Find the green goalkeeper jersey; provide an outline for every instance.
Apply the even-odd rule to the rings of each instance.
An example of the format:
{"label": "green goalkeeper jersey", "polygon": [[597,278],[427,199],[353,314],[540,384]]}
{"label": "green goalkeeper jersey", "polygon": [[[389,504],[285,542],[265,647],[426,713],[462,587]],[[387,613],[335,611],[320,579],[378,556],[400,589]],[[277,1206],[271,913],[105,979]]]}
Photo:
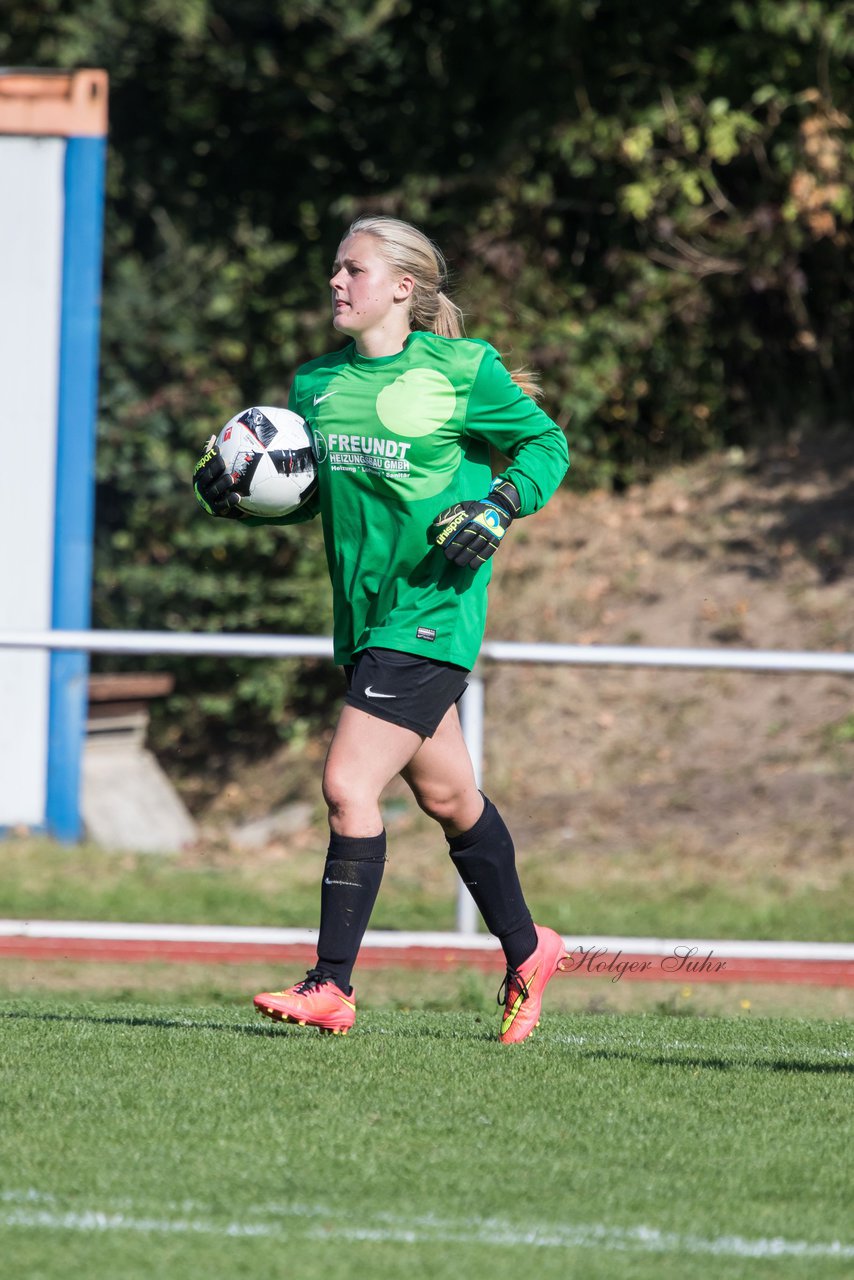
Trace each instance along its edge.
{"label": "green goalkeeper jersey", "polygon": [[352,344],[298,368],[288,406],[307,420],[313,432],[318,460],[318,492],[310,505],[283,522],[320,513],[333,595],[335,661],[344,665],[366,646],[390,648],[472,668],[484,634],[491,560],[476,571],[454,565],[429,541],[428,530],[438,512],[459,501],[485,498],[491,484],[490,443],[513,461],[503,474],[515,484],[521,498],[521,516],[534,512],[549,498],[568,469],[568,452],[563,432],[512,380],[494,348],[480,340],[450,339],[419,331],[411,333],[402,351],[390,357],[366,358]]}

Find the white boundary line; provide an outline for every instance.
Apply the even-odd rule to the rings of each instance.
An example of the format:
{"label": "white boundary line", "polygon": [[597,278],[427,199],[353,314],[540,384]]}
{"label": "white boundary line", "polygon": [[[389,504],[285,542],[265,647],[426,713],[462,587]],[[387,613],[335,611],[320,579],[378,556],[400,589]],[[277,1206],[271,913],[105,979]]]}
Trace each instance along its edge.
{"label": "white boundary line", "polygon": [[487,1247],[588,1248],[625,1252],[706,1255],[745,1258],[823,1258],[854,1259],[854,1246],[839,1241],[813,1242],[774,1237],[747,1238],[737,1234],[710,1238],[665,1231],[644,1225],[624,1229],[597,1223],[533,1223],[514,1229],[504,1220],[474,1217],[460,1220],[444,1219],[431,1215],[407,1217],[388,1213],[368,1214],[359,1226],[344,1227],[327,1207],[319,1205],[266,1206],[257,1210],[267,1221],[225,1221],[196,1217],[147,1217],[101,1209],[63,1210],[52,1196],[29,1190],[0,1192],[0,1200],[10,1207],[0,1209],[0,1227],[85,1232],[125,1231],[146,1234],[204,1234],[228,1237],[304,1238],[317,1242],[375,1242],[412,1244],[473,1244]]}
{"label": "white boundary line", "polygon": [[[92,922],[0,919],[0,938],[48,938],[100,941],[212,943],[269,946],[316,945],[318,931],[310,929],[117,922]],[[625,937],[605,935],[565,935],[564,940],[568,950],[579,955],[579,949],[633,955],[674,955],[678,949],[697,948],[698,953],[712,952],[719,958],[819,961],[854,961],[854,944],[781,941],[718,940],[677,938]],[[441,951],[453,950],[495,952],[500,949],[497,939],[487,934],[463,935],[453,932],[432,932],[368,930],[362,946],[369,949],[406,950],[417,948]]]}

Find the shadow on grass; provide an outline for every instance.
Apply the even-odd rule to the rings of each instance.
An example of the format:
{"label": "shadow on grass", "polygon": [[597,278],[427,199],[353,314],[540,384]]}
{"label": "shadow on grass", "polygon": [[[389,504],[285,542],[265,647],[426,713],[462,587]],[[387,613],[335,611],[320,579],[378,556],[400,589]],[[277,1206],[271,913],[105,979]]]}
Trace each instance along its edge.
{"label": "shadow on grass", "polygon": [[[110,1015],[59,1013],[46,1011],[2,1010],[0,1019],[101,1025],[197,1031],[208,1030],[267,1038],[304,1037],[306,1029],[291,1027],[284,1023],[269,1023],[265,1025],[233,1024],[200,1020],[138,1015]],[[426,1024],[419,1019],[410,1026],[395,1029],[392,1034],[399,1038],[405,1038],[476,1041],[491,1042],[497,1040],[492,1031],[482,1026],[463,1034],[456,1028],[450,1035],[447,1028]],[[385,1034],[381,1027],[360,1027],[361,1034]]]}
{"label": "shadow on grass", "polygon": [[0,1011],[0,1018],[49,1022],[86,1023],[93,1025],[109,1025],[186,1030],[211,1030],[259,1036],[274,1036],[279,1033],[274,1026],[239,1024],[228,1024],[186,1019],[176,1019],[130,1015],[120,1016],[116,1015],[70,1014],[43,1012],[17,1011]]}
{"label": "shadow on grass", "polygon": [[726,1071],[753,1069],[780,1072],[849,1075],[854,1074],[854,1065],[843,1063],[818,1063],[795,1060],[767,1059],[728,1059],[716,1057],[682,1057],[640,1053],[633,1051],[600,1049],[579,1051],[579,1056],[586,1059],[611,1061],[622,1060],[636,1065],[643,1063],[653,1066],[672,1067]]}
{"label": "shadow on grass", "polygon": [[[657,1067],[671,1067],[725,1071],[752,1069],[776,1072],[847,1076],[854,1075],[854,1064],[835,1062],[812,1062],[794,1059],[744,1059],[703,1056],[683,1057],[615,1048],[585,1049],[577,1048],[578,1059],[590,1061],[623,1061],[637,1065],[641,1063]],[[207,1030],[266,1038],[304,1037],[304,1029],[297,1030],[282,1023],[264,1025],[234,1024],[199,1020],[137,1015],[53,1013],[49,1011],[1,1010],[0,1019],[68,1023],[198,1031]],[[451,1040],[497,1044],[494,1030],[475,1018],[474,1025],[464,1031],[457,1027],[451,1029],[426,1020],[423,1015],[416,1015],[409,1024],[387,1033],[384,1028],[370,1025],[359,1029],[362,1035],[392,1034],[397,1038]]]}
{"label": "shadow on grass", "polygon": [[[0,1010],[0,1019],[83,1024],[197,1031],[207,1030],[266,1038],[305,1038],[306,1029],[293,1027],[281,1022],[252,1025],[244,1023],[226,1023],[201,1020],[128,1014],[58,1013],[48,1011]],[[370,1025],[370,1013],[368,1026],[360,1026],[359,1033],[364,1036],[391,1034],[398,1038],[449,1040],[489,1043],[498,1042],[492,1026],[488,1027],[476,1016],[470,1029],[448,1028],[424,1020],[423,1015],[416,1014],[409,1025],[396,1027],[392,1033],[379,1026]],[[340,1039],[331,1035],[318,1037],[324,1039]]]}

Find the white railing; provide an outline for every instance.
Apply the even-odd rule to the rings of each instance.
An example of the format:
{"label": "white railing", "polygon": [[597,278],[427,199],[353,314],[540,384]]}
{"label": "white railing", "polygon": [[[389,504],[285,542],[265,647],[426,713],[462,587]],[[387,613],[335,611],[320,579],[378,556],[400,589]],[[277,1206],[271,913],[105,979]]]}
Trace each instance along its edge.
{"label": "white railing", "polygon": [[[854,675],[854,653],[752,650],[697,649],[631,646],[532,644],[486,640],[482,646],[479,661],[469,679],[468,690],[460,705],[463,731],[473,763],[478,786],[482,783],[485,698],[483,667],[487,662],[510,662],[682,669],[712,669],[754,672],[837,674]],[[0,649],[30,649],[97,653],[272,658],[333,657],[333,645],[330,637],[187,633],[144,631],[67,631],[28,631],[0,633]],[[460,882],[456,919],[458,932],[468,935],[477,931],[477,913],[473,901]]]}

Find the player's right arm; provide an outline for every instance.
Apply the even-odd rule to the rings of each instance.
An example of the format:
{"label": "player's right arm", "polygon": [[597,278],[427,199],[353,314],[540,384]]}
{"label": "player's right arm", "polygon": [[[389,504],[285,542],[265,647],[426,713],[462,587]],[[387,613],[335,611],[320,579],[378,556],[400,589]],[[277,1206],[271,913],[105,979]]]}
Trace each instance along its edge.
{"label": "player's right arm", "polygon": [[193,486],[195,497],[204,511],[210,516],[237,519],[248,526],[275,525],[291,525],[306,522],[320,513],[317,491],[300,507],[288,515],[277,517],[263,517],[244,513],[240,507],[240,495],[234,492],[235,480],[227,471],[220,452],[215,443],[215,437],[211,437],[193,472]]}
{"label": "player's right arm", "polygon": [[[205,447],[205,451],[193,470],[193,486],[195,497],[204,511],[211,516],[236,519],[250,526],[271,525],[292,525],[306,522],[319,514],[320,509],[317,491],[301,506],[288,515],[279,517],[264,517],[247,514],[240,509],[241,496],[234,491],[235,483],[234,477],[228,473],[217,445],[215,436],[211,436]],[[296,379],[288,400],[288,408],[296,413]]]}
{"label": "player's right arm", "polygon": [[216,436],[211,436],[207,443],[203,454],[196,464],[193,471],[193,489],[195,497],[204,511],[211,516],[238,519],[246,519],[245,513],[240,511],[240,496],[234,492],[234,479],[226,470],[225,464],[216,443]]}

